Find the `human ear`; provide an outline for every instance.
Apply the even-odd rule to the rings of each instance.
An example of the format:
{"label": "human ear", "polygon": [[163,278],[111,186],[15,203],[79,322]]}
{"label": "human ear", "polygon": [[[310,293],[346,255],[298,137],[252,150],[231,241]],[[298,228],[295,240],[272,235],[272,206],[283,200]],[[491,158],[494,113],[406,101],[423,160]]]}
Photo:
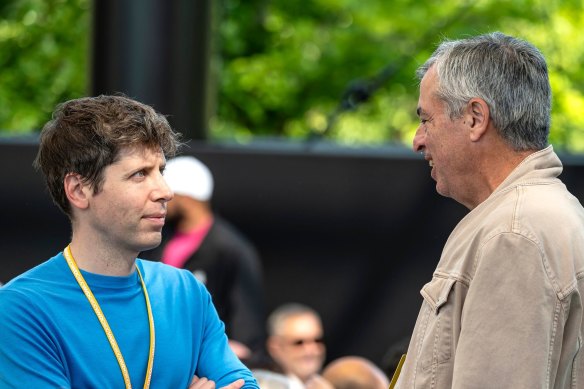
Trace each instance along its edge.
{"label": "human ear", "polygon": [[487,131],[490,119],[490,111],[488,105],[483,99],[477,98],[472,98],[467,105],[466,117],[466,121],[470,131],[470,140],[474,142],[479,141],[486,132]]}
{"label": "human ear", "polygon": [[76,208],[85,209],[89,206],[89,192],[91,189],[87,184],[83,182],[82,178],[79,174],[75,173],[68,173],[64,179],[64,189],[67,197],[71,205]]}

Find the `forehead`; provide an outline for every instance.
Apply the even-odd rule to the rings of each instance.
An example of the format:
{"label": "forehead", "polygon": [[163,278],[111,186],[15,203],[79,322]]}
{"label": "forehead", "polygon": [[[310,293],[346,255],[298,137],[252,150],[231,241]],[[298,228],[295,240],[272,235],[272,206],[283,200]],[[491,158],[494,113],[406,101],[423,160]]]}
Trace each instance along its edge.
{"label": "forehead", "polygon": [[423,95],[431,95],[435,93],[437,89],[438,83],[438,77],[435,65],[432,65],[428,70],[422,79],[420,85],[420,98]]}
{"label": "forehead", "polygon": [[301,314],[295,315],[289,317],[282,323],[280,331],[282,335],[293,335],[309,333],[320,333],[322,330],[320,320],[311,314]]}
{"label": "forehead", "polygon": [[438,106],[442,105],[442,101],[436,95],[438,87],[438,76],[434,64],[426,73],[422,79],[420,85],[420,90],[418,106],[418,115],[424,114],[427,111]]}
{"label": "forehead", "polygon": [[133,146],[125,146],[120,149],[114,162],[114,164],[134,163],[159,160],[165,161],[164,155],[161,149],[156,147],[151,147],[144,145],[135,145]]}

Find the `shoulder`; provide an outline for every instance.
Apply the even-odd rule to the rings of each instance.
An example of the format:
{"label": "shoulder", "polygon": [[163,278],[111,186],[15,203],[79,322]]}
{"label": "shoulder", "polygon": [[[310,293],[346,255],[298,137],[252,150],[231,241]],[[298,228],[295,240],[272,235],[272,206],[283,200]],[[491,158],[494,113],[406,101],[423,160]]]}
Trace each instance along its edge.
{"label": "shoulder", "polygon": [[472,235],[484,242],[488,241],[503,234],[508,237],[515,235],[521,236],[526,244],[536,245],[543,253],[553,246],[561,246],[563,242],[573,242],[580,246],[584,245],[584,234],[575,234],[575,231],[584,231],[584,209],[580,203],[566,188],[558,179],[545,184],[535,183],[523,184],[511,187],[494,198],[487,201],[469,214],[464,223],[464,232],[476,232]]}
{"label": "shoulder", "polygon": [[159,262],[141,259],[137,259],[137,264],[148,287],[166,293],[176,293],[177,291],[197,295],[203,295],[207,293],[205,286],[199,281],[195,277],[189,270],[181,269]]}
{"label": "shoulder", "polygon": [[486,201],[468,215],[466,223],[460,223],[465,226],[478,228],[485,233],[481,235],[488,238],[493,234],[505,232],[512,232],[524,235],[537,241],[540,233],[555,229],[561,225],[580,226],[584,227],[584,209],[578,200],[569,192],[561,181],[556,179],[549,182],[520,184],[509,188],[499,193],[494,197]]}
{"label": "shoulder", "polygon": [[[513,213],[509,215],[512,226],[515,231],[532,239],[539,244],[551,243],[557,245],[561,245],[563,241],[575,242],[578,235],[582,238],[582,234],[575,234],[575,231],[584,231],[584,209],[578,200],[566,188],[561,182],[557,181],[557,183],[548,185],[529,185],[521,186],[516,189],[516,194],[513,199]],[[584,244],[584,238],[580,240],[579,245]],[[553,242],[547,242],[550,237],[553,237]]]}
{"label": "shoulder", "polygon": [[37,290],[49,288],[54,285],[74,279],[68,269],[62,253],[60,253],[51,258],[15,277],[0,288],[0,291],[9,292],[15,294],[19,292],[32,293]]}
{"label": "shoulder", "polygon": [[254,246],[248,238],[233,225],[221,217],[215,216],[214,222],[205,240],[206,242],[216,246],[216,247],[229,254],[230,257],[243,257],[250,258],[253,262],[259,256]]}
{"label": "shoulder", "polygon": [[0,325],[3,329],[0,333],[9,329],[26,328],[26,332],[36,331],[50,319],[50,312],[68,291],[75,282],[73,276],[69,273],[62,255],[58,255],[18,276],[0,288]]}
{"label": "shoulder", "polygon": [[161,262],[138,258],[136,264],[143,274],[142,275],[146,278],[147,276],[153,279],[161,279],[169,282],[174,281],[190,283],[197,281],[189,271],[165,264]]}
{"label": "shoulder", "polygon": [[584,270],[584,208],[558,179],[554,182],[543,185],[534,184],[520,185],[514,188],[484,220],[486,232],[481,249],[510,262],[517,264],[527,253],[531,253],[520,266],[515,266],[516,270],[527,273],[528,266],[532,272],[536,270],[546,275],[560,297],[562,291],[575,283],[576,274]]}

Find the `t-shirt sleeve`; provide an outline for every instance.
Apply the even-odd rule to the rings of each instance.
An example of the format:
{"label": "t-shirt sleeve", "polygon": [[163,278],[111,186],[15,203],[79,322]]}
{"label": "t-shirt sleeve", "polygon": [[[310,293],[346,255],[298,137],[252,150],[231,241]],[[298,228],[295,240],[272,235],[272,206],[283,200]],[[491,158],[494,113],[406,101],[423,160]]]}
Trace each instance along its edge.
{"label": "t-shirt sleeve", "polygon": [[251,373],[236,356],[229,347],[224,325],[220,319],[208,293],[205,288],[203,297],[204,299],[203,315],[204,325],[199,360],[196,372],[197,376],[206,377],[216,382],[217,389],[223,387],[241,378],[245,380],[245,384],[242,388],[259,388],[256,381]]}
{"label": "t-shirt sleeve", "polygon": [[55,340],[47,329],[47,323],[33,301],[21,292],[0,288],[0,388],[70,388],[70,384],[63,367],[62,356]]}

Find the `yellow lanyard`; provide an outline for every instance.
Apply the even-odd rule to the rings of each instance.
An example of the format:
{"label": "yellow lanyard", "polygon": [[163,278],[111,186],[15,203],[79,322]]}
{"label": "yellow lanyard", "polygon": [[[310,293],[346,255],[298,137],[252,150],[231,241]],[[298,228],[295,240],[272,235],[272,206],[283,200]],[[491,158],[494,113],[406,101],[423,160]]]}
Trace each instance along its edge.
{"label": "yellow lanyard", "polygon": [[398,365],[392,377],[391,381],[389,385],[389,389],[393,389],[394,388],[396,384],[402,369],[404,362],[405,362],[406,354],[403,354],[400,359],[398,363]]}
{"label": "yellow lanyard", "polygon": [[[102,326],[117,360],[121,370],[126,388],[131,389],[131,383],[127,367],[113,333],[99,305],[90,288],[84,279],[73,257],[69,245],[64,249],[64,255],[70,269],[93,309]],[[142,288],[145,298],[148,316],[150,335],[150,343],[148,363],[144,385],[145,389],[149,389],[152,374],[155,348],[155,333],[153,317],[149,298],[145,284],[138,266],[136,265],[137,272],[140,279]]]}

